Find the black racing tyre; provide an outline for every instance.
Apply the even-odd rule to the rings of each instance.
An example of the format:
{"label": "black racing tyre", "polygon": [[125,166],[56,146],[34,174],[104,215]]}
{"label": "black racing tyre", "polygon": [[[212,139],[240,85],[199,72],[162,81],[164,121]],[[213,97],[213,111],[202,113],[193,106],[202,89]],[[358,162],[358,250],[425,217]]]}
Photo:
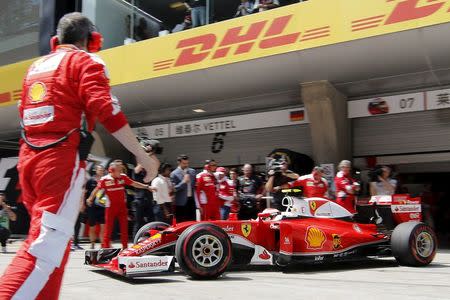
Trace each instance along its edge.
{"label": "black racing tyre", "polygon": [[142,239],[145,239],[150,237],[150,235],[149,231],[153,229],[154,230],[163,230],[169,227],[170,227],[170,225],[166,223],[162,222],[151,222],[144,225],[139,229],[134,238],[133,243],[135,244],[139,243]]}
{"label": "black racing tyre", "polygon": [[177,241],[175,251],[176,258],[179,265],[185,273],[195,279],[214,279],[221,275],[226,269],[230,263],[232,258],[232,247],[230,239],[226,232],[218,226],[207,223],[199,223],[188,227],[180,236]]}
{"label": "black racing tyre", "polygon": [[413,266],[425,266],[432,262],[435,256],[437,249],[437,239],[433,229],[424,223],[414,222],[406,222],[398,225],[394,230],[391,237],[391,244],[393,256],[394,256],[400,265]]}

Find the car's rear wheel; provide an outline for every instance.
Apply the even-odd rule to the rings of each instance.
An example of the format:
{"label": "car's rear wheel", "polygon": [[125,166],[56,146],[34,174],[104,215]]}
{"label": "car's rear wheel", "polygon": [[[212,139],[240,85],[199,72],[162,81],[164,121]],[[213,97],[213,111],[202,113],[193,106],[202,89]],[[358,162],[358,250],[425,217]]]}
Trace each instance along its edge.
{"label": "car's rear wheel", "polygon": [[186,274],[196,279],[214,279],[221,275],[226,269],[230,263],[232,256],[232,247],[230,239],[225,231],[219,227],[212,224],[204,223],[200,223],[191,226],[183,232],[177,240],[175,252],[177,261],[179,265]]}
{"label": "car's rear wheel", "polygon": [[151,222],[142,226],[138,231],[135,236],[133,241],[135,245],[136,244],[137,244],[143,240],[149,238],[151,234],[151,230],[156,230],[160,231],[165,229],[169,227],[170,225],[166,223],[162,222]]}
{"label": "car's rear wheel", "polygon": [[435,256],[437,248],[437,239],[433,229],[424,223],[414,222],[406,222],[398,225],[394,230],[392,234],[391,241],[392,252],[397,261],[402,265],[413,266],[425,266],[432,262]]}

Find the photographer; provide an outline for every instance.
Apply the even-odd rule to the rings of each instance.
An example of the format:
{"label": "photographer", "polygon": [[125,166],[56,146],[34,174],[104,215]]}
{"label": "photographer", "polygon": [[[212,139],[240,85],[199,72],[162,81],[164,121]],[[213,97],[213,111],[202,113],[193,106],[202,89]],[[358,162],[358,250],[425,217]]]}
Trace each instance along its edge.
{"label": "photographer", "polygon": [[273,208],[283,211],[286,209],[280,204],[285,195],[281,192],[282,186],[299,178],[299,175],[292,171],[288,170],[288,166],[287,162],[283,159],[275,159],[271,162],[268,173],[269,178],[265,186],[266,191],[270,192],[273,196],[272,203]]}
{"label": "photographer", "polygon": [[392,195],[395,193],[397,185],[397,181],[391,177],[391,169],[386,166],[382,166],[375,169],[372,174],[372,180],[370,183],[370,192],[371,196],[380,195]]}
{"label": "photographer", "polygon": [[[133,236],[135,236],[138,230],[144,225],[155,220],[154,207],[153,202],[154,200],[152,192],[144,189],[140,189],[135,191],[134,199],[133,204],[135,221],[133,229]],[[139,141],[141,146],[144,150],[149,156],[153,154],[162,154],[162,149],[159,145],[159,140],[148,139],[144,138]],[[139,163],[134,169],[132,179],[140,183],[144,183],[144,179],[146,175],[146,172]]]}

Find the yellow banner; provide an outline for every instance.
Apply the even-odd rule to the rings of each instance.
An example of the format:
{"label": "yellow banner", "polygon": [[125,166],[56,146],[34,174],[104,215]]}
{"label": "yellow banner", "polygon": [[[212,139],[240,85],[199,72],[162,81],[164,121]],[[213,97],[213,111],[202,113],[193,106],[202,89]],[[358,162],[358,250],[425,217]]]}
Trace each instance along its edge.
{"label": "yellow banner", "polygon": [[[111,76],[111,84],[115,85],[212,67],[279,54],[322,46],[443,23],[450,22],[450,0],[341,0],[337,1],[323,0],[313,0],[239,18],[229,20],[129,45],[114,48],[103,51],[100,54],[107,63]],[[26,67],[31,62],[26,62],[0,68],[0,105],[11,102],[1,102],[3,93],[10,93],[11,97],[20,89],[20,83]],[[5,73],[4,68],[10,68]]]}

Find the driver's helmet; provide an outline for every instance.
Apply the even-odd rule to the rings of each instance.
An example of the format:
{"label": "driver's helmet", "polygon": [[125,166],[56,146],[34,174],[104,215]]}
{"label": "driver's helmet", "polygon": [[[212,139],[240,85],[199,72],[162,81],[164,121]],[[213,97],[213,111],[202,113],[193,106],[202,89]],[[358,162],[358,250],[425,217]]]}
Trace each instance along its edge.
{"label": "driver's helmet", "polygon": [[278,209],[272,208],[267,208],[263,210],[262,213],[265,214],[270,214],[271,216],[275,216],[281,213],[280,212]]}

